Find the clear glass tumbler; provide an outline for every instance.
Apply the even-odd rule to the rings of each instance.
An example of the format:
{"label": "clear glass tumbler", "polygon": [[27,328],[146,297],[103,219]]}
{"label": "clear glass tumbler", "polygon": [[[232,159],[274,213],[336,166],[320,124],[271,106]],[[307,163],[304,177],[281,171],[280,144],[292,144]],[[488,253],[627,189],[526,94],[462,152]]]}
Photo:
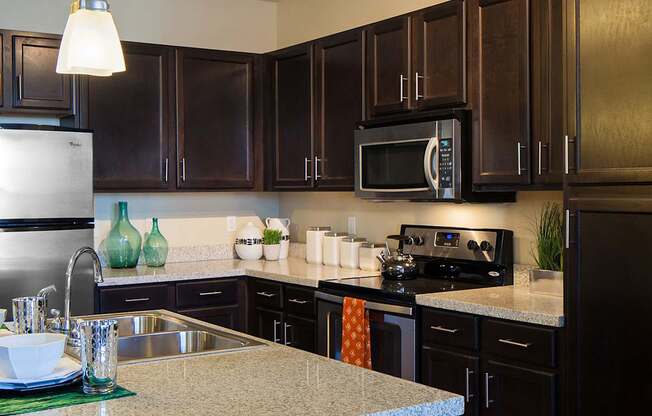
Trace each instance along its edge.
{"label": "clear glass tumbler", "polygon": [[81,354],[83,391],[87,394],[107,394],[113,392],[117,385],[117,374],[118,320],[96,320],[80,321],[79,326],[81,341]]}
{"label": "clear glass tumbler", "polygon": [[16,334],[32,334],[45,332],[46,314],[46,298],[38,296],[32,296],[28,297],[21,297],[12,299],[14,325]]}

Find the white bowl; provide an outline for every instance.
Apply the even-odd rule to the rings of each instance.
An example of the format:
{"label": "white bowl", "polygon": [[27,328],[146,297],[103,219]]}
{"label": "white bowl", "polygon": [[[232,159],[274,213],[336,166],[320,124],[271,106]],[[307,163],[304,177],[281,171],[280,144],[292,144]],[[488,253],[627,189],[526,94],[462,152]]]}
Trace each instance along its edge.
{"label": "white bowl", "polygon": [[40,333],[42,334],[28,334],[9,336],[0,338],[0,375],[7,378],[28,379],[37,379],[52,373],[63,354],[67,335],[61,334]]}

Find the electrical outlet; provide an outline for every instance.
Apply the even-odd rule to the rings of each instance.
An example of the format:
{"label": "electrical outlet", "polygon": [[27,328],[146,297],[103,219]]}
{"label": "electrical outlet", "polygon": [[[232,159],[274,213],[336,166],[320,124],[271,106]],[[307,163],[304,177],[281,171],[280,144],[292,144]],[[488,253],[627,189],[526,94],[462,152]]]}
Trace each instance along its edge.
{"label": "electrical outlet", "polygon": [[227,216],[227,231],[230,232],[236,231],[236,217],[234,216]]}
{"label": "electrical outlet", "polygon": [[353,235],[357,235],[357,218],[355,217],[348,217],[347,220],[347,230],[348,234]]}

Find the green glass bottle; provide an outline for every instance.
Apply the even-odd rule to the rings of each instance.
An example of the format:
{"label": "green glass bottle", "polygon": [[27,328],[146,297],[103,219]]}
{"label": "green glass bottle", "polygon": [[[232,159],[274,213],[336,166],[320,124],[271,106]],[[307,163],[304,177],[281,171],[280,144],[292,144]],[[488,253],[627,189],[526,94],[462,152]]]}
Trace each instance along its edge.
{"label": "green glass bottle", "polygon": [[119,201],[119,216],[108,235],[105,242],[106,252],[110,268],[132,268],[137,266],[141,250],[142,239],[140,234],[136,228],[130,223],[128,216],[127,202]]}
{"label": "green glass bottle", "polygon": [[145,241],[143,248],[146,265],[152,267],[160,267],[165,265],[168,253],[168,243],[165,237],[160,233],[158,225],[158,218],[152,218],[152,229]]}

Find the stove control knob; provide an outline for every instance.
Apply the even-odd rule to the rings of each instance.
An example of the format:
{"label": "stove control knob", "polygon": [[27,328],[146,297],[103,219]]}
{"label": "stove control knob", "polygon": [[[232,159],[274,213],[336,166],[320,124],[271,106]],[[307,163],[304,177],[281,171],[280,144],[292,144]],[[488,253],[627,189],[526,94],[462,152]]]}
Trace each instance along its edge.
{"label": "stove control knob", "polygon": [[417,246],[422,246],[424,243],[424,238],[421,236],[411,236],[412,243]]}
{"label": "stove control knob", "polygon": [[493,250],[492,244],[485,240],[480,243],[480,247],[482,251],[487,252],[489,252]]}
{"label": "stove control knob", "polygon": [[467,244],[467,248],[470,250],[474,251],[478,250],[479,246],[477,242],[474,240],[469,240]]}

